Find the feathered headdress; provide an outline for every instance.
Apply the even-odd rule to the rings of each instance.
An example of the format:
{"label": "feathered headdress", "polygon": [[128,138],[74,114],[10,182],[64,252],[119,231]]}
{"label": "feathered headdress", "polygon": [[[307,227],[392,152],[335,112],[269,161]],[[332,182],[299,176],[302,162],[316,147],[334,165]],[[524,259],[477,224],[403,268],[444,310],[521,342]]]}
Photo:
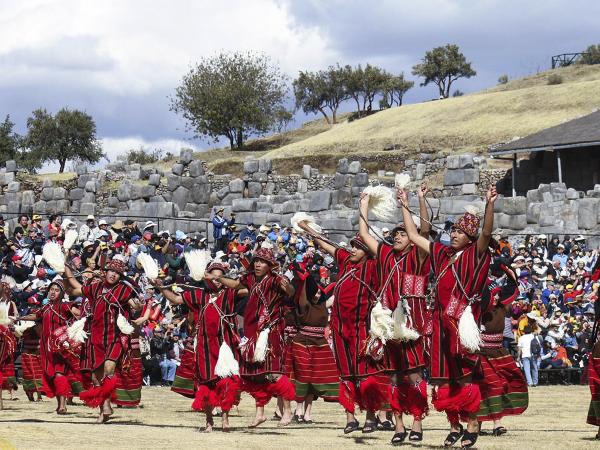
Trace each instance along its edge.
{"label": "feathered headdress", "polygon": [[145,274],[148,279],[153,280],[158,278],[159,274],[159,269],[158,265],[154,259],[150,255],[146,253],[140,253],[136,259],[137,264],[143,269]]}
{"label": "feathered headdress", "polygon": [[78,237],[78,232],[72,229],[70,229],[66,231],[65,238],[63,244],[63,248],[64,246],[65,250],[70,250],[76,241]]}
{"label": "feathered headdress", "polygon": [[64,273],[65,267],[65,256],[60,245],[55,242],[48,242],[43,246],[42,253],[43,257],[53,270],[60,274]]}
{"label": "feathered headdress", "polygon": [[204,277],[205,271],[207,267],[211,261],[211,256],[209,251],[203,250],[193,250],[188,252],[184,252],[184,257],[189,270],[191,278],[196,281],[201,281]]}

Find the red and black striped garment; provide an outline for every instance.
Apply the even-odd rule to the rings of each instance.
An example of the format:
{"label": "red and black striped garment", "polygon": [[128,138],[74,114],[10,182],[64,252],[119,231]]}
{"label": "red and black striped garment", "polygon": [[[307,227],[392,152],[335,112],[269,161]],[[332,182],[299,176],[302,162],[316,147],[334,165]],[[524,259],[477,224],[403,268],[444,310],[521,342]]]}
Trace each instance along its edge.
{"label": "red and black striped garment", "polygon": [[600,426],[600,342],[596,342],[589,356],[588,373],[588,377],[591,394],[591,399],[587,417],[587,423],[591,425]]}
{"label": "red and black striped garment", "polygon": [[14,365],[13,358],[16,348],[17,342],[13,333],[5,325],[0,325],[0,387],[8,380],[5,380],[5,373],[9,374],[11,366],[14,373]]}
{"label": "red and black striped garment", "polygon": [[[458,283],[462,285],[468,297],[481,296],[486,286],[491,257],[489,251],[480,255],[475,241],[461,251],[457,252],[451,248],[440,243],[431,243],[430,252],[434,275],[437,285],[435,291],[433,321],[433,331],[431,343],[430,366],[431,383],[441,384],[457,381],[470,376],[478,364],[479,356],[469,352],[461,346],[458,331],[458,320],[450,316],[447,309],[451,302],[466,304],[467,300]],[[472,308],[475,319],[479,323],[480,309],[480,302],[476,301]],[[453,260],[454,270],[450,267]]]}
{"label": "red and black striped garment", "polygon": [[21,355],[21,364],[23,372],[23,387],[26,393],[42,392],[42,378],[43,374],[40,357],[40,339],[41,325],[39,325],[26,329],[22,336],[23,348]]}
{"label": "red and black striped garment", "polygon": [[182,295],[185,304],[193,311],[196,325],[196,345],[195,350],[197,377],[199,383],[209,384],[220,379],[213,373],[218,359],[220,347],[224,341],[229,346],[236,357],[239,340],[235,331],[235,308],[236,290],[225,288],[217,292],[201,288],[186,290]]}
{"label": "red and black striped garment", "polygon": [[128,337],[122,334],[117,325],[117,319],[120,312],[125,318],[129,317],[128,301],[135,295],[132,288],[122,283],[110,286],[100,281],[82,287],[83,296],[89,300],[92,313],[90,329],[89,345],[86,354],[86,368],[95,370],[103,365],[106,360],[116,361],[121,359],[128,346]]}
{"label": "red and black striped garment", "polygon": [[375,260],[368,260],[362,263],[354,264],[349,261],[351,254],[343,249],[337,249],[335,255],[336,260],[340,270],[337,283],[334,289],[335,300],[333,304],[330,321],[333,343],[333,349],[340,377],[344,379],[367,376],[381,371],[371,358],[361,355],[361,351],[369,334],[370,312],[376,300],[377,281],[376,264]]}
{"label": "red and black striped garment", "polygon": [[419,258],[418,247],[412,246],[405,255],[394,251],[393,246],[385,243],[380,243],[377,256],[377,270],[379,290],[384,306],[394,311],[401,297],[405,297],[409,310],[405,311],[409,316],[408,326],[418,331],[420,335],[418,339],[406,342],[391,341],[387,343],[383,364],[388,373],[408,372],[424,368],[427,363],[424,339],[427,313],[427,307],[425,297],[431,265],[429,256],[423,259]]}
{"label": "red and black striped garment", "polygon": [[37,318],[41,320],[42,325],[40,347],[40,358],[43,371],[45,377],[52,378],[58,373],[66,375],[71,369],[69,362],[63,355],[56,352],[53,344],[54,334],[59,328],[67,326],[69,321],[73,318],[71,311],[72,303],[61,302],[59,303],[49,303],[39,309],[35,313]]}
{"label": "red and black striped garment", "polygon": [[284,374],[284,332],[285,326],[283,304],[285,295],[280,286],[282,280],[281,276],[270,273],[266,275],[259,280],[252,272],[242,277],[240,281],[249,291],[248,300],[244,312],[244,335],[249,341],[247,347],[253,348],[261,332],[268,327],[270,330],[268,338],[268,349],[265,361],[261,363],[253,362],[253,351],[249,351],[246,355],[241,357],[240,374],[247,377],[270,374]]}

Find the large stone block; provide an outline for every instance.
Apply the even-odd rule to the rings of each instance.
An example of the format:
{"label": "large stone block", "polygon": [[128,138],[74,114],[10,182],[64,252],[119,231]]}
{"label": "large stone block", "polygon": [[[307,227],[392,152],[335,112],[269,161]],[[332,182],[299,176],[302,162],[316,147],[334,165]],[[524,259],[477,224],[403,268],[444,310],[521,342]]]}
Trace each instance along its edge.
{"label": "large stone block", "polygon": [[40,196],[41,200],[45,201],[49,201],[53,199],[54,195],[54,189],[50,187],[46,188],[43,188],[40,194]]}
{"label": "large stone block", "polygon": [[368,186],[369,182],[368,173],[364,172],[362,172],[356,174],[353,181],[353,186],[362,187]]}
{"label": "large stone block", "polygon": [[241,211],[239,212],[256,211],[257,205],[257,201],[254,199],[249,199],[242,198],[238,199],[234,199],[232,202],[232,210],[236,212]]}
{"label": "large stone block", "polygon": [[193,160],[189,165],[189,173],[191,177],[196,177],[204,175],[204,170],[203,166],[202,161],[198,160]]}
{"label": "large stone block", "polygon": [[361,164],[360,161],[352,161],[348,166],[348,173],[352,174],[356,174],[360,172],[361,168]]}
{"label": "large stone block", "polygon": [[80,214],[85,215],[95,215],[97,206],[95,203],[81,203],[80,206]]}
{"label": "large stone block", "polygon": [[511,215],[500,213],[498,218],[498,222],[497,226],[503,229],[520,230],[525,229],[527,225],[526,214],[516,215]]}
{"label": "large stone block", "polygon": [[270,173],[272,170],[272,160],[269,158],[262,158],[260,159],[259,160],[259,168],[258,170],[263,173]]}
{"label": "large stone block", "polygon": [[96,198],[95,194],[91,193],[85,193],[81,200],[80,199],[81,203],[96,203]]}
{"label": "large stone block", "polygon": [[446,157],[446,168],[449,169],[459,169],[460,167],[460,155],[450,155]]}
{"label": "large stone block", "polygon": [[172,173],[175,175],[180,176],[183,174],[184,166],[183,164],[177,163],[172,166]]}
{"label": "large stone block", "polygon": [[157,213],[157,217],[176,217],[179,211],[179,207],[175,203],[171,202],[164,202],[162,203],[156,203]]}
{"label": "large stone block", "polygon": [[22,192],[21,202],[25,205],[33,205],[35,202],[35,195],[34,191],[28,190]]}
{"label": "large stone block", "polygon": [[193,188],[194,185],[200,182],[200,180],[204,177],[196,177],[196,178],[185,176],[181,176],[179,182],[180,180],[180,186],[184,187],[189,190]]}
{"label": "large stone block", "polygon": [[299,208],[298,210],[299,205],[297,201],[289,200],[281,204],[281,209],[279,212],[282,214],[291,214],[295,213],[299,211]]}
{"label": "large stone block", "polygon": [[542,208],[542,203],[535,202],[533,203],[528,203],[527,208],[526,218],[528,223],[532,224],[533,223],[538,223],[541,214]]}
{"label": "large stone block", "polygon": [[271,203],[267,202],[257,202],[256,207],[256,211],[259,212],[266,212],[268,213],[273,212],[273,206]]}
{"label": "large stone block", "polygon": [[82,199],[85,192],[84,189],[79,188],[75,188],[70,191],[69,192],[69,199],[73,201],[76,200],[80,200]]}
{"label": "large stone block", "polygon": [[18,171],[17,170],[17,165],[15,160],[7,160],[5,164],[6,172],[10,173]]}
{"label": "large stone block", "polygon": [[334,177],[334,185],[335,189],[341,189],[345,187],[349,177],[348,175],[339,173],[336,173]]}
{"label": "large stone block", "polygon": [[348,160],[345,158],[338,160],[337,171],[338,173],[344,175],[348,173],[349,165]]}
{"label": "large stone block", "polygon": [[58,200],[56,203],[56,213],[59,214],[65,214],[69,212],[70,208],[70,201],[65,199],[63,200]]}
{"label": "large stone block", "polygon": [[178,188],[173,191],[172,202],[176,204],[181,209],[183,209],[188,201],[188,199],[190,195],[190,190],[182,186],[179,186]]}
{"label": "large stone block", "polygon": [[527,206],[527,202],[526,198],[521,196],[515,197],[504,197],[503,212],[506,214],[511,215],[515,215],[526,214]]}
{"label": "large stone block", "polygon": [[56,200],[62,200],[67,198],[67,191],[65,188],[61,187],[57,187],[53,189],[53,199]]}
{"label": "large stone block", "polygon": [[10,183],[15,181],[16,179],[15,173],[13,172],[7,172],[5,173],[4,174],[4,185],[8,185]]}
{"label": "large stone block", "polygon": [[321,211],[329,209],[330,204],[331,200],[331,191],[317,191],[315,192],[309,192],[307,195],[310,202],[309,205],[309,211],[313,212],[317,211]]}
{"label": "large stone block", "polygon": [[241,178],[237,178],[229,182],[229,192],[234,193],[242,193],[244,189],[244,182]]}
{"label": "large stone block", "polygon": [[138,200],[142,198],[142,186],[138,185],[131,185],[130,196],[130,200]]}
{"label": "large stone block", "polygon": [[12,193],[16,193],[20,191],[20,182],[14,181],[10,182],[9,181],[6,191]]}
{"label": "large stone block", "polygon": [[117,197],[111,196],[107,198],[107,203],[110,208],[118,208],[119,204],[119,201]]}
{"label": "large stone block", "polygon": [[459,155],[459,167],[464,169],[469,168],[473,168],[474,166],[474,155],[472,154],[461,154],[463,155]]}
{"label": "large stone block", "polygon": [[38,214],[46,214],[46,202],[41,200],[36,202],[33,205],[33,211],[31,212]]}
{"label": "large stone block", "polygon": [[77,180],[78,184],[78,187],[84,189],[88,181],[89,181],[92,179],[90,174],[81,174],[83,175],[79,175]]}
{"label": "large stone block", "polygon": [[167,176],[167,184],[168,190],[172,192],[176,190],[181,184],[181,179],[182,177],[175,175],[172,174]]}
{"label": "large stone block", "polygon": [[149,185],[158,187],[160,184],[161,178],[159,174],[151,174],[149,177]]}
{"label": "large stone block", "polygon": [[205,204],[209,202],[211,192],[209,184],[195,184],[191,191],[191,202],[199,204]]}
{"label": "large stone block", "polygon": [[85,191],[87,192],[96,193],[97,188],[97,184],[95,180],[91,180],[87,182],[85,186]]}
{"label": "large stone block", "polygon": [[527,190],[526,198],[527,196],[527,201],[528,203],[535,202],[541,202],[542,200],[542,195],[538,189],[533,189],[528,191]]}
{"label": "large stone block", "polygon": [[244,162],[243,167],[244,173],[248,174],[252,174],[258,171],[259,167],[259,163],[258,160],[254,159],[249,159],[245,161]]}
{"label": "large stone block", "polygon": [[584,198],[579,200],[578,217],[578,222],[579,228],[588,230],[593,228],[597,225],[599,210],[599,204],[600,200],[597,198]]}
{"label": "large stone block", "polygon": [[426,164],[422,163],[417,163],[415,170],[415,179],[417,180],[421,180],[425,177],[426,173],[426,168],[427,168]]}
{"label": "large stone block", "polygon": [[298,180],[297,187],[297,192],[301,193],[305,193],[308,192],[308,180],[303,178],[303,179]]}
{"label": "large stone block", "polygon": [[440,198],[440,213],[446,215],[460,215],[464,214],[465,210],[465,206],[470,205],[474,205],[478,207],[480,211],[484,211],[484,202],[480,199],[448,197]]}
{"label": "large stone block", "polygon": [[180,151],[180,156],[179,161],[184,165],[186,165],[192,162],[193,158],[193,150],[189,148],[182,148]]}
{"label": "large stone block", "polygon": [[268,175],[265,173],[259,172],[255,172],[257,173],[252,174],[252,180],[256,182],[266,183],[268,180]]}
{"label": "large stone block", "polygon": [[156,186],[152,185],[144,185],[146,186],[142,186],[142,188],[141,192],[142,198],[147,199],[156,195]]}
{"label": "large stone block", "polygon": [[311,166],[309,165],[303,165],[302,172],[303,179],[304,178],[306,179],[310,178],[311,174]]}
{"label": "large stone block", "polygon": [[261,195],[263,191],[263,187],[261,183],[255,182],[249,182],[248,185],[248,196],[251,198],[256,198],[260,196]]}
{"label": "large stone block", "polygon": [[120,202],[126,202],[130,200],[131,198],[131,193],[132,185],[128,183],[123,183],[118,185],[117,192],[117,197]]}

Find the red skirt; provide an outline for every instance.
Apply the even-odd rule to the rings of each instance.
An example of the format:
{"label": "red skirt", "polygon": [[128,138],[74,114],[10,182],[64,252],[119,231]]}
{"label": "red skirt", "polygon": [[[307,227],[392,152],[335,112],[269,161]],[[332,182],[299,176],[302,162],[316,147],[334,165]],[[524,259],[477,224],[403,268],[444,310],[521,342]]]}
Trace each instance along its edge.
{"label": "red skirt", "polygon": [[379,373],[381,370],[372,359],[367,356],[361,354],[362,347],[364,343],[358,336],[350,337],[346,337],[341,335],[332,327],[331,332],[333,343],[333,350],[339,374],[342,379],[347,379],[365,377]]}
{"label": "red skirt", "polygon": [[21,362],[23,373],[23,387],[25,391],[30,393],[35,392],[42,392],[42,379],[43,373],[39,354],[21,353]]}
{"label": "red skirt", "polygon": [[194,398],[197,389],[196,364],[196,356],[194,351],[186,348],[181,352],[181,364],[176,370],[175,378],[171,390],[188,398]]}
{"label": "red skirt", "polygon": [[481,394],[481,401],[477,417],[479,422],[498,420],[505,416],[522,414],[528,408],[528,390],[526,380],[510,354],[494,357],[482,355],[481,362],[483,377],[477,380]]}
{"label": "red skirt", "polygon": [[17,390],[18,386],[16,378],[14,362],[11,361],[4,364],[2,368],[2,374],[1,376],[2,382],[1,386],[2,390]]}
{"label": "red skirt", "polygon": [[306,345],[296,342],[292,342],[290,352],[289,350],[291,360],[293,377],[291,378],[296,390],[296,401],[303,401],[307,395],[312,394],[316,397],[321,397],[326,401],[338,401],[339,391],[339,374],[333,353],[331,349],[327,343],[320,345]]}
{"label": "red skirt", "polygon": [[596,426],[600,426],[600,355],[598,355],[600,349],[600,345],[598,342],[594,348],[594,352],[590,354],[588,369],[588,373],[589,385],[591,393],[591,400],[587,417],[587,423]]}
{"label": "red skirt", "polygon": [[398,341],[390,341],[386,343],[383,364],[387,373],[405,373],[414,371],[425,368],[427,364],[426,355],[423,336],[418,339],[406,342]]}
{"label": "red skirt", "polygon": [[117,371],[116,376],[116,390],[111,401],[120,406],[136,406],[140,403],[141,399],[143,372],[141,357],[132,357],[129,366],[125,369],[122,368]]}

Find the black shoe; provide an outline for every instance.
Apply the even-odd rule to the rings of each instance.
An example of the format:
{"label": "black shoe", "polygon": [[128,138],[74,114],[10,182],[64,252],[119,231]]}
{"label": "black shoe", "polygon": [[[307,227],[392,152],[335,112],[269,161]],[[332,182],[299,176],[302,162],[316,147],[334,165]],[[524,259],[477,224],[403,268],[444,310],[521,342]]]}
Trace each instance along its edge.
{"label": "black shoe", "polygon": [[302,415],[298,415],[294,414],[292,418],[292,422],[297,423],[303,423],[304,421],[304,420]]}
{"label": "black shoe", "polygon": [[358,430],[360,425],[358,421],[356,420],[353,421],[348,423],[344,429],[344,434],[348,434]]}
{"label": "black shoe", "polygon": [[419,442],[423,440],[423,432],[419,432],[413,431],[411,429],[409,436],[409,441],[412,442]]}
{"label": "black shoe", "polygon": [[[477,432],[473,433],[469,432],[470,431],[465,430],[462,437],[461,442],[461,449],[463,449],[470,448],[474,446],[476,442],[478,437],[478,433]],[[470,441],[470,443],[468,444],[464,444],[465,441]]]}
{"label": "black shoe", "polygon": [[391,444],[395,446],[398,446],[402,444],[405,440],[408,435],[408,434],[405,429],[403,432],[396,432],[392,438],[391,440]]}
{"label": "black shoe", "polygon": [[507,429],[505,427],[501,426],[498,427],[493,429],[493,433],[492,431],[493,436],[500,436],[507,433]]}
{"label": "black shoe", "polygon": [[364,425],[362,429],[362,433],[371,433],[377,430],[377,425],[376,421],[368,420],[366,420]]}
{"label": "black shoe", "polygon": [[444,442],[444,447],[451,447],[460,439],[464,432],[464,430],[461,424],[459,424],[459,428],[460,428],[458,432],[454,431],[449,433],[446,438]]}
{"label": "black shoe", "polygon": [[378,417],[377,419],[377,430],[382,431],[392,431],[394,430],[394,426],[392,422],[388,420],[381,421]]}

